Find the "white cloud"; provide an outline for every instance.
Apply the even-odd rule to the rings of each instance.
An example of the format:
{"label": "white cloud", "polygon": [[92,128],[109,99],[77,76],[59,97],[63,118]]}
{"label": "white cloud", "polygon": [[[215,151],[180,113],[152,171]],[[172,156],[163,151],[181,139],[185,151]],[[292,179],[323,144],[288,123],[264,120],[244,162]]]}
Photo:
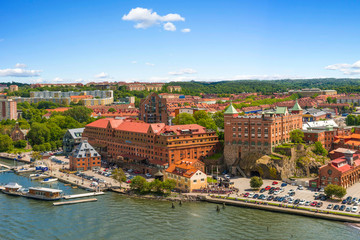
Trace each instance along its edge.
{"label": "white cloud", "polygon": [[174,24],[170,22],[168,22],[163,25],[164,30],[169,31],[176,31],[176,28]]}
{"label": "white cloud", "polygon": [[182,29],[181,32],[186,33],[192,32],[191,31],[191,29],[189,28],[184,28],[186,29]]}
{"label": "white cloud", "polygon": [[185,68],[187,69],[183,69],[179,71],[175,72],[169,72],[170,75],[182,75],[189,74],[193,74],[197,73],[197,71],[193,69],[189,68]]}
{"label": "white cloud", "polygon": [[[163,22],[167,22],[171,23],[173,27],[172,29],[175,28],[175,30],[168,30],[169,31],[175,31],[176,29],[174,25],[170,22],[181,21],[185,21],[185,18],[181,17],[179,14],[175,14],[171,13],[163,16],[159,15],[151,9],[149,9],[137,7],[130,10],[130,11],[127,15],[125,14],[122,18],[122,20],[127,21],[132,21],[137,23],[133,26],[138,29],[140,29],[138,28],[144,29],[148,28],[152,26],[157,25]],[[164,24],[164,28],[166,31],[165,27],[166,24]]]}
{"label": "white cloud", "polygon": [[108,78],[109,76],[109,74],[104,72],[102,72],[100,73],[95,75],[95,78],[103,78],[101,79],[105,78]]}
{"label": "white cloud", "polygon": [[132,64],[137,64],[137,61],[131,61]]}
{"label": "white cloud", "polygon": [[360,74],[360,60],[352,64],[343,63],[330,65],[326,66],[325,69],[330,70],[338,70],[347,75],[355,75]]}
{"label": "white cloud", "polygon": [[55,78],[51,81],[56,82],[63,82],[64,80],[62,78],[58,77]]}
{"label": "white cloud", "polygon": [[15,68],[25,68],[28,66],[26,64],[18,63],[15,65]]}
{"label": "white cloud", "polygon": [[149,66],[155,66],[155,64],[147,62],[145,64]]}
{"label": "white cloud", "polygon": [[14,68],[12,69],[0,69],[0,77],[30,77],[39,76],[42,71],[40,70],[28,70],[21,68]]}

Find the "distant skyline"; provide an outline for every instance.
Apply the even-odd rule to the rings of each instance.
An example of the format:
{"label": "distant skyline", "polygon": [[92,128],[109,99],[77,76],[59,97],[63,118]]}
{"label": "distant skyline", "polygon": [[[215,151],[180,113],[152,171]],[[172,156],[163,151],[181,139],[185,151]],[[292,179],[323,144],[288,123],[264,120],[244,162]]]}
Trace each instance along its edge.
{"label": "distant skyline", "polygon": [[125,81],[160,82],[196,80],[201,81],[217,81],[221,80],[307,78],[360,78],[360,34],[358,30],[360,22],[360,2],[355,0],[343,1],[266,0],[252,1],[233,0],[223,1],[124,1],[71,1],[67,0],[57,1],[35,1],[5,0],[0,2],[0,82],[47,83],[105,81]]}

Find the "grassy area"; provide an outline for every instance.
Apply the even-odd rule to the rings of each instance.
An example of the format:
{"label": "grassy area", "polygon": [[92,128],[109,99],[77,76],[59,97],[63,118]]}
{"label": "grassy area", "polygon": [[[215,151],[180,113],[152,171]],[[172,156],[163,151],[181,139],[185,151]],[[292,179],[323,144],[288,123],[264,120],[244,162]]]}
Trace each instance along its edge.
{"label": "grassy area", "polygon": [[277,160],[281,160],[281,158],[277,156],[270,154],[272,155],[269,155],[271,158]]}
{"label": "grassy area", "polygon": [[215,154],[206,158],[206,159],[213,160],[220,159],[218,158],[222,157],[222,153],[215,153]]}
{"label": "grassy area", "polygon": [[28,152],[32,151],[32,149],[28,149],[18,148],[14,148],[11,150],[7,152],[10,153],[14,153],[14,154],[19,152],[24,153],[24,152]]}

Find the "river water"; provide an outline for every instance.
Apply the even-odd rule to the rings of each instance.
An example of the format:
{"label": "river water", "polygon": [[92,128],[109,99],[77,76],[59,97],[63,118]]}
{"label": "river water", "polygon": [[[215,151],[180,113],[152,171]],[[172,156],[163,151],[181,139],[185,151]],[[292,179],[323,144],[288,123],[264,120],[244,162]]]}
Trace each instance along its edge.
{"label": "river water", "polygon": [[[52,202],[43,201],[11,196],[0,193],[0,239],[64,239],[68,240],[75,239],[199,239],[330,239],[360,239],[360,231],[348,225],[336,222],[251,209],[232,207],[228,206],[217,213],[214,204],[199,202],[185,202],[182,206],[176,205],[175,209],[171,209],[171,203],[161,201],[136,199],[122,196],[115,193],[108,192],[104,195],[98,197],[98,202],[93,202],[73,205],[59,206],[52,206]],[[0,173],[0,183],[16,182],[25,187],[41,185],[38,181],[32,181],[25,176],[20,176],[13,173]],[[74,189],[61,183],[55,183],[50,187],[62,189],[67,194],[72,194],[85,192],[79,189]]]}

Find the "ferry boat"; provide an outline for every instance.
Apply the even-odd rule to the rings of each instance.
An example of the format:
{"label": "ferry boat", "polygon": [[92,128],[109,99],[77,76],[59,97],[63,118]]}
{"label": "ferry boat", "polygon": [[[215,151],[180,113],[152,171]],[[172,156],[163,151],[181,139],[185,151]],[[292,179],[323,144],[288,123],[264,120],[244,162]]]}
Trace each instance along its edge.
{"label": "ferry boat", "polygon": [[56,178],[46,178],[42,181],[40,182],[43,183],[49,183],[54,182],[59,180]]}
{"label": "ferry boat", "polygon": [[24,197],[37,199],[41,200],[45,200],[52,201],[61,199],[63,196],[62,190],[49,188],[37,187],[31,187],[27,189],[23,189],[21,185],[12,182],[4,186],[4,189],[2,189],[2,192],[9,195],[20,196]]}

